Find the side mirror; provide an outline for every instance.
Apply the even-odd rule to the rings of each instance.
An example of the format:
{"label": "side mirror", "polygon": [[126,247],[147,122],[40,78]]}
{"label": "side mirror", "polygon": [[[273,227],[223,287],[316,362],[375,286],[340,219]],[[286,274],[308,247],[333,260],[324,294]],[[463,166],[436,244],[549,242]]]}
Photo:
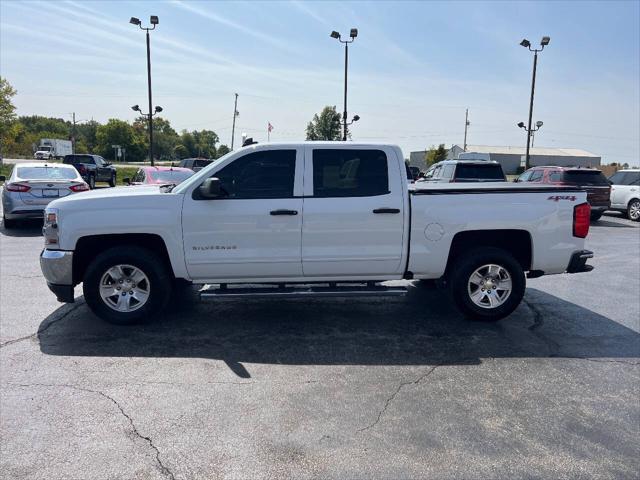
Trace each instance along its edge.
{"label": "side mirror", "polygon": [[224,195],[220,180],[216,177],[212,177],[205,180],[199,188],[199,192],[201,197],[205,199],[213,199],[222,197]]}
{"label": "side mirror", "polygon": [[6,182],[6,177],[4,175],[0,175],[0,181],[4,182],[5,180]]}
{"label": "side mirror", "polygon": [[123,183],[126,183],[124,184],[130,185],[131,183],[131,179],[129,177],[125,177],[124,179],[123,177]]}

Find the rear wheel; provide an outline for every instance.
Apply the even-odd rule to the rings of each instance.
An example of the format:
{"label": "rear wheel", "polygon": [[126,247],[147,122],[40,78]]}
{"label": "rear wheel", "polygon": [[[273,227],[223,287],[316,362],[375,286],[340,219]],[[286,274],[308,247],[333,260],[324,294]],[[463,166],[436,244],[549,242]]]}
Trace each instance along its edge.
{"label": "rear wheel", "polygon": [[599,220],[602,217],[603,213],[604,212],[592,212],[590,215],[590,220],[594,222]]}
{"label": "rear wheel", "polygon": [[111,187],[115,187],[116,185],[116,174],[114,171],[114,174],[113,172],[109,181],[109,186]]}
{"label": "rear wheel", "polygon": [[170,297],[172,280],[161,259],[151,252],[140,247],[128,246],[109,249],[97,256],[87,269],[83,282],[83,291],[87,304],[96,315],[111,323],[125,325],[137,323],[150,318],[165,307]]}
{"label": "rear wheel", "polygon": [[638,199],[633,199],[629,204],[627,210],[627,216],[630,220],[635,221],[640,221],[640,200]]}
{"label": "rear wheel", "polygon": [[451,289],[455,305],[465,316],[473,320],[496,321],[509,315],[517,308],[523,298],[526,284],[523,268],[514,257],[504,250],[492,247],[480,247],[467,252],[456,261],[451,270]]}

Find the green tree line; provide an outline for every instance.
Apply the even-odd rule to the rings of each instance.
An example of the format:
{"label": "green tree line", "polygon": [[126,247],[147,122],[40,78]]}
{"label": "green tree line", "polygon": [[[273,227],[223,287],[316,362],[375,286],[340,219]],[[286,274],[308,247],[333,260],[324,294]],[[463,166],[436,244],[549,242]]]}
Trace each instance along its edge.
{"label": "green tree line", "polygon": [[[32,155],[41,138],[75,139],[75,153],[91,153],[98,154],[108,159],[115,160],[115,151],[111,145],[119,145],[125,149],[127,161],[142,161],[148,159],[148,125],[146,117],[140,116],[131,123],[118,119],[110,119],[104,124],[93,120],[74,124],[68,119],[38,116],[16,116],[12,99],[17,93],[5,79],[0,76],[0,152],[4,157]],[[169,120],[161,117],[155,117],[153,122],[154,138],[154,158],[161,160],[170,160],[195,157],[217,158],[229,152],[229,148],[220,142],[218,135],[212,130],[183,130],[179,133],[171,127]]]}

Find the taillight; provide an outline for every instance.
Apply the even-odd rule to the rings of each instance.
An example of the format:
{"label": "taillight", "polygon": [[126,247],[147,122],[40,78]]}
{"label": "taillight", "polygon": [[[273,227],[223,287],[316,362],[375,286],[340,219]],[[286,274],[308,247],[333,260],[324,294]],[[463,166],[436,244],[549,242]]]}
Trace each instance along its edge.
{"label": "taillight", "polygon": [[583,203],[574,207],[573,224],[573,236],[580,238],[586,238],[589,232],[590,220],[591,206],[587,203]]}
{"label": "taillight", "polygon": [[27,192],[32,188],[28,185],[17,183],[9,183],[5,185],[5,189],[9,191],[16,192]]}
{"label": "taillight", "polygon": [[69,189],[74,192],[88,191],[90,189],[88,185],[85,183],[80,183],[82,184],[78,184],[70,186]]}

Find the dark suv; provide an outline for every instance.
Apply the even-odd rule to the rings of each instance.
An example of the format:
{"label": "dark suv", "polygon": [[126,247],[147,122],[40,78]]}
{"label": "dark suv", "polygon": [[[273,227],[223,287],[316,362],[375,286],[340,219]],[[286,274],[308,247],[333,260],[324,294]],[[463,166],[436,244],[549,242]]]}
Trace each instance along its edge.
{"label": "dark suv", "polygon": [[576,186],[586,191],[587,195],[587,200],[591,206],[591,221],[597,221],[610,206],[610,195],[611,187],[609,182],[599,169],[574,167],[542,166],[531,168],[519,176],[516,180],[518,182],[530,182],[563,186]]}
{"label": "dark suv", "polygon": [[196,172],[209,165],[214,160],[202,158],[187,158],[181,160],[179,166],[183,168],[188,168]]}
{"label": "dark suv", "polygon": [[107,182],[111,187],[115,187],[116,183],[116,168],[108,162],[101,156],[89,154],[73,154],[64,156],[63,163],[73,165],[87,183],[91,189],[94,189],[96,182]]}

